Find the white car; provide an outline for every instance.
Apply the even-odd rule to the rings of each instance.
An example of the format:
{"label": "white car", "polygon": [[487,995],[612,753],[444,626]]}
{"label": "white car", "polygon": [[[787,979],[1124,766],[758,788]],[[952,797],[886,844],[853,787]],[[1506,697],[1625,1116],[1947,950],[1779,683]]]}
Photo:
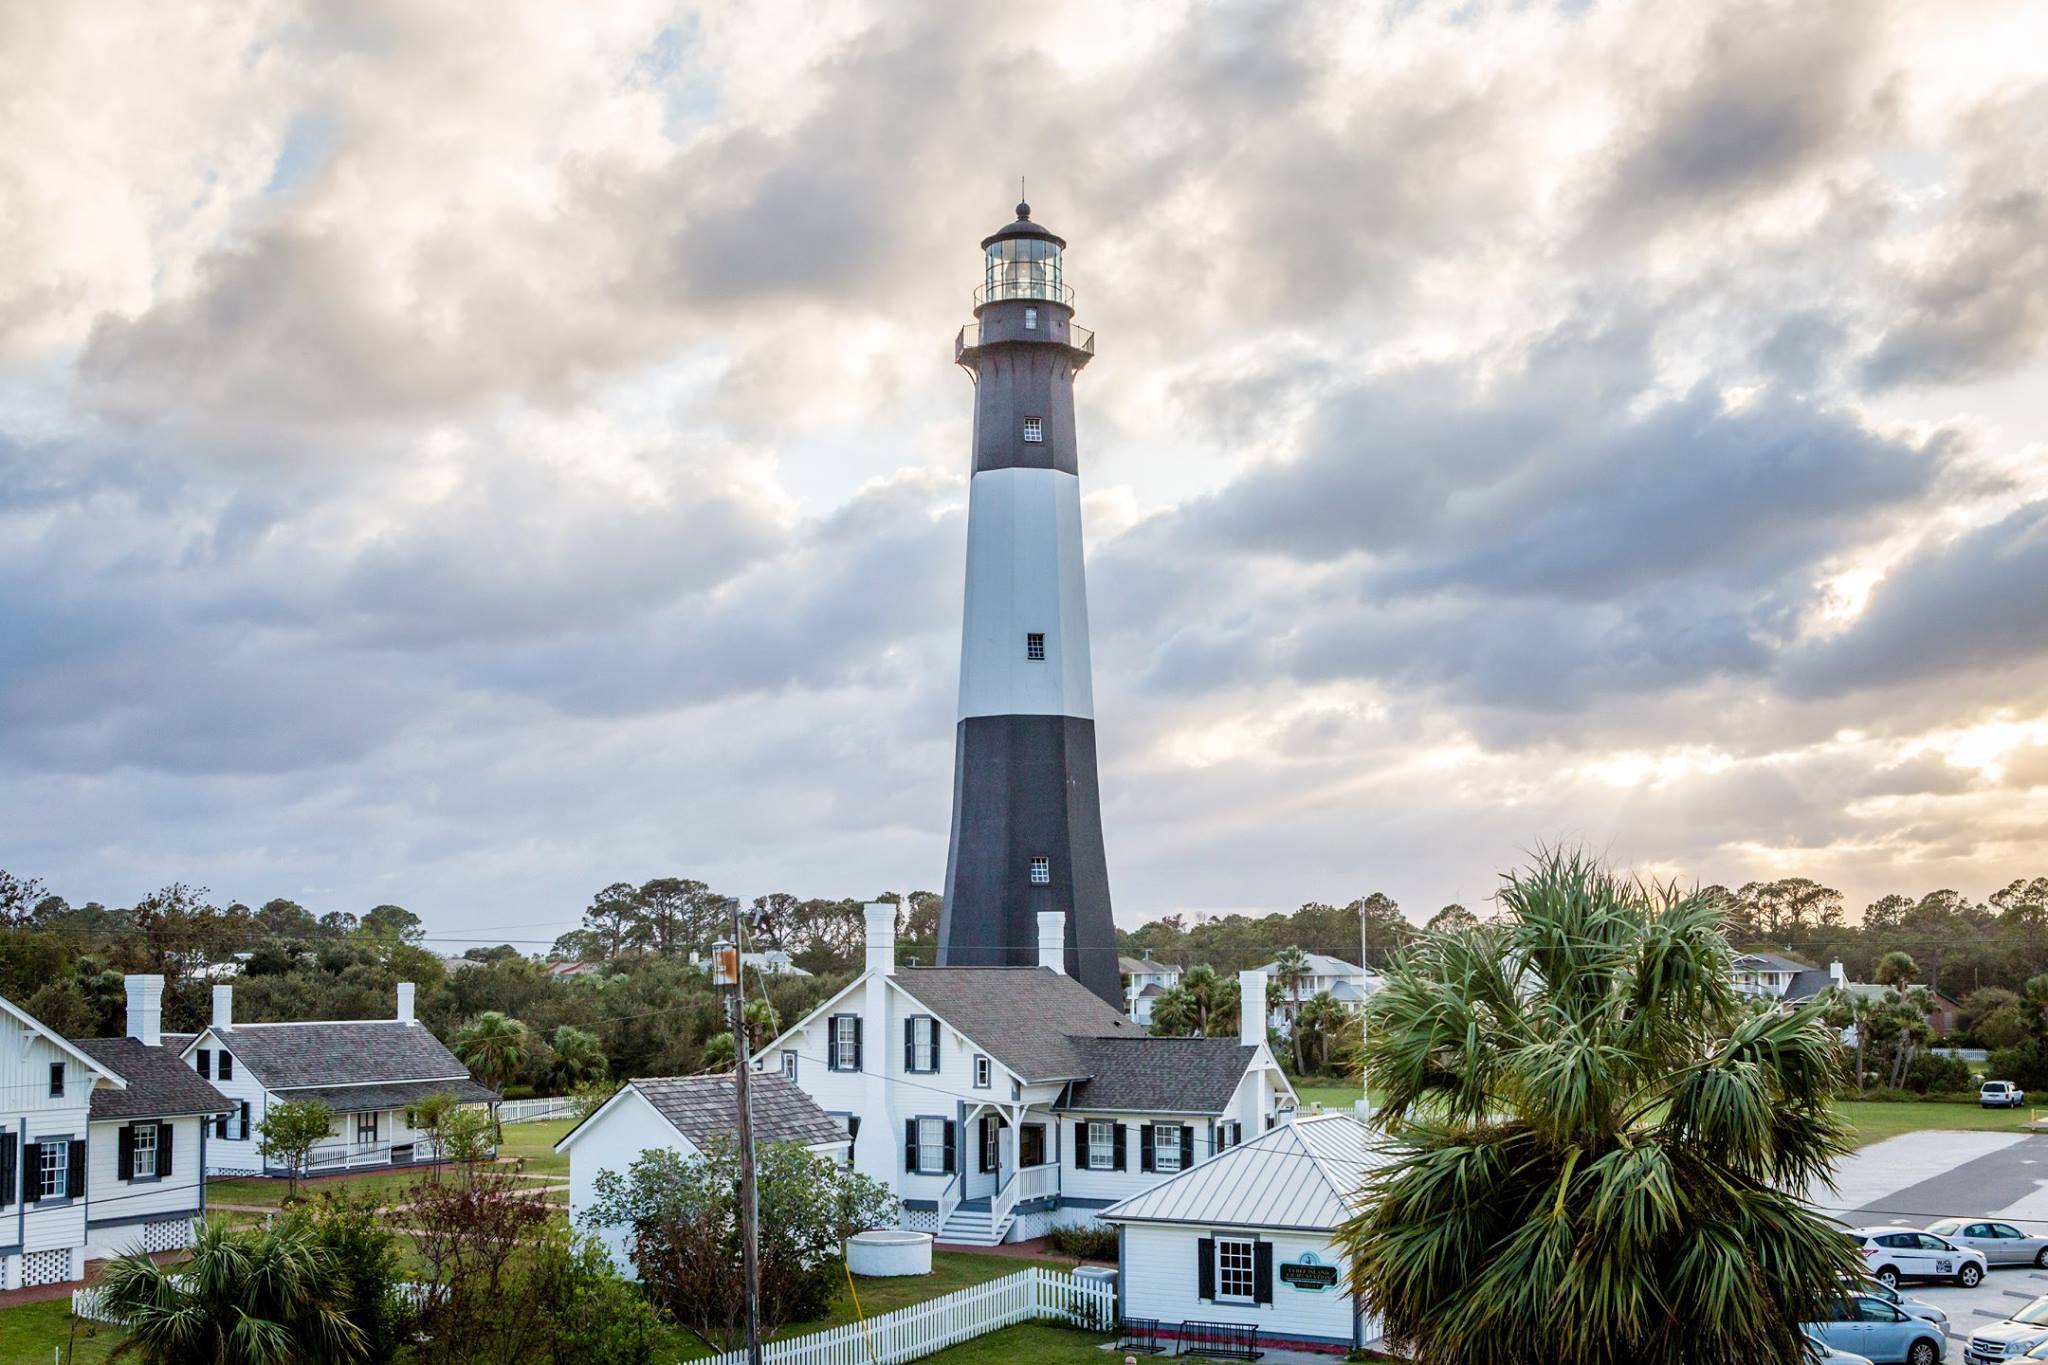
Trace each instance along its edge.
{"label": "white car", "polygon": [[1848,1235],[1856,1242],[1864,1259],[1866,1273],[1881,1284],[1894,1288],[1903,1280],[1947,1280],[1971,1289],[1983,1280],[1988,1265],[1983,1253],[1962,1247],[1936,1234],[1901,1226],[1882,1226],[1853,1230]]}
{"label": "white car", "polygon": [[2025,1092],[2013,1083],[2005,1081],[1985,1081],[1980,1088],[1980,1108],[1999,1107],[2014,1108],[2021,1107],[2025,1098]]}
{"label": "white car", "polygon": [[1973,1330],[1965,1344],[1963,1358],[1967,1365],[1988,1365],[2024,1356],[2035,1348],[2048,1343],[2048,1294],[2035,1299],[2003,1321]]}

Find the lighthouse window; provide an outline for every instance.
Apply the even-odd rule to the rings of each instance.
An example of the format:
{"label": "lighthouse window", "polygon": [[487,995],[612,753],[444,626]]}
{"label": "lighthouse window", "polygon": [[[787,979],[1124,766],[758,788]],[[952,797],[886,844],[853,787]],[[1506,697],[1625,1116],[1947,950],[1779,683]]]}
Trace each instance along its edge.
{"label": "lighthouse window", "polygon": [[1045,635],[1041,633],[1027,633],[1027,661],[1044,661],[1046,657],[1045,642]]}
{"label": "lighthouse window", "polygon": [[1023,422],[1023,440],[1028,443],[1039,443],[1043,441],[1043,426],[1041,417],[1024,417]]}
{"label": "lighthouse window", "polygon": [[1024,311],[1024,327],[1028,330],[1037,330],[1037,309],[1027,307]]}
{"label": "lighthouse window", "polygon": [[1049,858],[1044,856],[1032,857],[1030,862],[1029,879],[1032,884],[1044,885],[1050,883],[1050,873]]}

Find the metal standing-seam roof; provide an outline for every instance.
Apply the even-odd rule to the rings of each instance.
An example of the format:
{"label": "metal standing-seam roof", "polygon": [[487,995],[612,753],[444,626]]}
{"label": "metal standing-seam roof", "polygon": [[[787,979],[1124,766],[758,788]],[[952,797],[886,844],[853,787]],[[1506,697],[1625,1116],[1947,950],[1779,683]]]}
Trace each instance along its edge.
{"label": "metal standing-seam roof", "polygon": [[1390,1163],[1383,1137],[1351,1114],[1302,1116],[1201,1162],[1143,1192],[1101,1211],[1097,1216],[1106,1221],[1331,1231],[1359,1209],[1358,1187],[1370,1172]]}
{"label": "metal standing-seam roof", "polygon": [[1081,1044],[1098,1037],[1147,1037],[1147,1031],[1071,977],[1044,967],[940,967],[898,969],[891,980],[1027,1083],[1079,1079],[1094,1073]]}

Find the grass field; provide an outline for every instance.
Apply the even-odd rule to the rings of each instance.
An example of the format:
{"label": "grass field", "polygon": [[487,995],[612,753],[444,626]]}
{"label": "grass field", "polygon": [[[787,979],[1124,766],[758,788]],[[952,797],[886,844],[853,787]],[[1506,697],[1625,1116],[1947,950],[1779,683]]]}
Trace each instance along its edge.
{"label": "grass field", "polygon": [[1929,1130],[2022,1131],[2033,1112],[2029,1110],[1982,1109],[1973,1103],[1867,1101],[1844,1101],[1837,1104],[1837,1111],[1854,1128],[1856,1146],[1863,1146],[1904,1133]]}
{"label": "grass field", "polygon": [[68,1297],[58,1300],[6,1309],[0,1316],[0,1365],[48,1365],[60,1357],[53,1353],[71,1344],[69,1360],[77,1365],[97,1365],[108,1360],[121,1337],[117,1329],[79,1321],[74,1345],[71,1334]]}
{"label": "grass field", "polygon": [[1034,1323],[1007,1328],[925,1358],[934,1365],[1007,1365],[1011,1362],[1028,1361],[1035,1365],[1098,1365],[1118,1358],[1100,1349],[1109,1338],[1069,1327],[1046,1323]]}
{"label": "grass field", "polygon": [[[553,1145],[571,1126],[569,1119],[506,1125],[499,1155],[523,1160],[525,1175],[567,1178],[568,1158],[553,1151]],[[343,1189],[354,1195],[371,1194],[387,1200],[395,1199],[432,1168],[422,1167],[403,1171],[374,1171],[356,1175],[331,1176],[302,1182],[302,1191],[308,1194]],[[208,1182],[208,1199],[214,1203],[279,1207],[287,1194],[287,1181],[273,1178],[220,1178]],[[565,1199],[551,1196],[551,1202],[566,1203]]]}

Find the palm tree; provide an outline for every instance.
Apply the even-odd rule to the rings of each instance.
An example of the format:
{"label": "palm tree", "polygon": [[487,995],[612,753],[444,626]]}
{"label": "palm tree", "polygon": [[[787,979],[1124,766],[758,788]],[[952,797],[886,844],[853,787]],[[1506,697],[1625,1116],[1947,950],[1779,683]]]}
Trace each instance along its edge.
{"label": "palm tree", "polygon": [[1306,954],[1298,945],[1289,945],[1280,951],[1275,962],[1274,978],[1292,1006],[1288,1012],[1290,1036],[1293,1047],[1296,1075],[1303,1074],[1307,1069],[1304,1042],[1301,1037],[1300,1012],[1300,990],[1313,974]]}
{"label": "palm tree", "polygon": [[1223,1001],[1225,992],[1222,980],[1210,965],[1199,964],[1185,971],[1181,985],[1188,995],[1194,1014],[1194,1032],[1202,1036],[1211,1036],[1212,1019]]}
{"label": "palm tree", "polygon": [[501,1092],[524,1063],[529,1035],[524,1024],[498,1011],[485,1011],[474,1018],[457,1036],[455,1051],[457,1056],[479,1080]]}
{"label": "palm tree", "polygon": [[1879,984],[1891,986],[1902,990],[1918,976],[1918,969],[1912,956],[1902,951],[1893,950],[1884,954],[1873,971],[1874,980]]}
{"label": "palm tree", "polygon": [[1369,1001],[1366,1076],[1385,1095],[1386,1163],[1365,1178],[1360,1212],[1339,1230],[1355,1292],[1411,1358],[1426,1365],[1665,1362],[1711,1365],[1802,1358],[1798,1326],[1840,1294],[1838,1276],[1860,1268],[1850,1244],[1798,1198],[1849,1148],[1845,1129],[1829,1108],[1841,1048],[1813,1005],[1790,1014],[1746,1012],[1729,981],[1730,953],[1708,899],[1615,878],[1580,853],[1545,853],[1529,871],[1507,877],[1492,923],[1423,937]]}
{"label": "palm tree", "polygon": [[586,1082],[604,1079],[608,1071],[608,1062],[597,1038],[589,1032],[564,1024],[556,1028],[549,1041],[553,1056],[553,1079],[564,1088],[571,1089]]}
{"label": "palm tree", "polygon": [[200,1360],[215,1365],[284,1365],[288,1362],[337,1365],[364,1357],[364,1334],[346,1315],[350,1290],[345,1278],[302,1215],[288,1215],[271,1227],[234,1229],[223,1222],[209,1220],[199,1232],[188,1260],[162,1268],[138,1251],[108,1263],[99,1282],[105,1306],[125,1323],[127,1335],[116,1354],[136,1356],[151,1365],[179,1365]]}
{"label": "palm tree", "polygon": [[1317,1071],[1327,1071],[1332,1057],[1332,1044],[1353,1021],[1353,1015],[1328,991],[1320,991],[1301,1003],[1296,1011],[1293,1028],[1297,1039],[1297,1074],[1307,1074],[1311,1062]]}
{"label": "palm tree", "polygon": [[1192,994],[1182,985],[1177,983],[1164,989],[1153,1000],[1150,1018],[1150,1032],[1158,1036],[1182,1036],[1192,1033],[1199,1015]]}

